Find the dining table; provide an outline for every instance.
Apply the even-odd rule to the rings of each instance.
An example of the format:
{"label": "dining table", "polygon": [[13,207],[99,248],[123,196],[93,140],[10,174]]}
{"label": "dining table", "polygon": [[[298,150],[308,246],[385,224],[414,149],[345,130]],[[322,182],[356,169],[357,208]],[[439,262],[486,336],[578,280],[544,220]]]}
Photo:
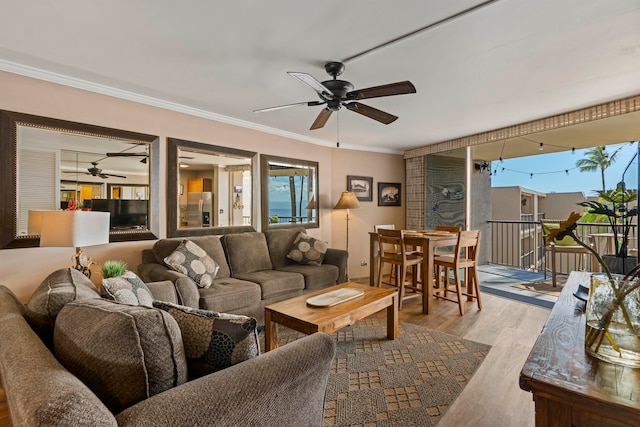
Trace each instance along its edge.
{"label": "dining table", "polygon": [[[404,230],[405,244],[421,248],[423,254],[422,275],[422,296],[423,314],[430,314],[433,297],[433,286],[434,256],[436,247],[455,246],[457,243],[458,234],[444,231],[434,230]],[[377,281],[379,261],[378,240],[378,234],[375,232],[370,232],[370,286],[377,286]]]}

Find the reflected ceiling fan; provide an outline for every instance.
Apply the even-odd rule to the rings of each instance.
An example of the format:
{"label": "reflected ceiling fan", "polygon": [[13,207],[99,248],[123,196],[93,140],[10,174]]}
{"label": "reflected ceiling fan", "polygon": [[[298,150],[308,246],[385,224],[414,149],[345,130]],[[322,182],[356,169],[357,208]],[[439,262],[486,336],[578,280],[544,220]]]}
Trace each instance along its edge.
{"label": "reflected ceiling fan", "polygon": [[91,162],[92,167],[88,168],[86,172],[68,171],[64,171],[64,173],[85,173],[83,174],[99,177],[105,179],[110,177],[114,177],[126,179],[126,176],[113,174],[103,173],[101,168],[98,167],[98,162]]}
{"label": "reflected ceiling fan", "polygon": [[[142,158],[139,163],[143,163],[145,164],[147,163],[148,153],[144,152],[137,153],[121,152],[110,152],[106,153],[107,158],[108,157],[142,157]],[[179,156],[179,158],[184,159],[194,159],[194,157],[188,156]]]}
{"label": "reflected ceiling fan", "polygon": [[389,124],[395,121],[398,117],[380,110],[358,102],[360,100],[381,97],[417,93],[414,85],[409,81],[405,81],[362,89],[354,90],[353,84],[336,78],[345,70],[345,65],[341,62],[329,62],[325,64],[325,71],[334,79],[320,82],[310,75],[305,73],[293,72],[288,73],[316,91],[321,100],[290,104],[262,109],[253,111],[257,113],[298,106],[309,106],[326,105],[317,117],[309,130],[322,128],[334,111],[338,111],[343,106],[350,110],[385,124]]}

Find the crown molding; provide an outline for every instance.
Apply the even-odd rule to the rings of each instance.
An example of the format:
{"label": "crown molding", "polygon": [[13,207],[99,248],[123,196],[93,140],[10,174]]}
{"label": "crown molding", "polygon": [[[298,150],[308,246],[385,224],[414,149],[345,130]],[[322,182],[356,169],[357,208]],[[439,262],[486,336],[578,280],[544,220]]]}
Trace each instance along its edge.
{"label": "crown molding", "polygon": [[[224,123],[244,128],[326,147],[336,148],[334,143],[255,123],[168,101],[104,85],[16,63],[0,59],[0,71],[3,71],[53,83],[134,102]],[[345,149],[403,155],[404,151],[398,150],[375,149],[366,146],[340,143],[340,149]]]}

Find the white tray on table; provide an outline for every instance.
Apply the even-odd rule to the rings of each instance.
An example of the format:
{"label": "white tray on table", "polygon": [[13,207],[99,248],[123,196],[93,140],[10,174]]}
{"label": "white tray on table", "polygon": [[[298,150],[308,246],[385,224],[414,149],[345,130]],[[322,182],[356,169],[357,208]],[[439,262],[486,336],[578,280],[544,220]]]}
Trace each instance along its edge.
{"label": "white tray on table", "polygon": [[307,304],[317,307],[326,307],[336,305],[345,302],[363,295],[364,291],[352,288],[342,288],[336,290],[324,293],[307,299]]}

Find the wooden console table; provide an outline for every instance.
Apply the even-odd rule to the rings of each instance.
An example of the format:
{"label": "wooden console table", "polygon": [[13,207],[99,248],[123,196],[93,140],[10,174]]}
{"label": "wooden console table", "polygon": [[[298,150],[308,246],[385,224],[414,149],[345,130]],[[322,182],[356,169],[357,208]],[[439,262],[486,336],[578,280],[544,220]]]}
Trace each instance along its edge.
{"label": "wooden console table", "polygon": [[590,273],[572,272],[557,301],[520,374],[520,388],[534,394],[536,426],[591,426],[596,427],[619,426],[640,426],[640,370],[615,365],[603,362],[588,355],[584,350],[585,317],[582,311],[576,309],[577,299],[572,295],[577,289],[579,283],[588,284]]}

